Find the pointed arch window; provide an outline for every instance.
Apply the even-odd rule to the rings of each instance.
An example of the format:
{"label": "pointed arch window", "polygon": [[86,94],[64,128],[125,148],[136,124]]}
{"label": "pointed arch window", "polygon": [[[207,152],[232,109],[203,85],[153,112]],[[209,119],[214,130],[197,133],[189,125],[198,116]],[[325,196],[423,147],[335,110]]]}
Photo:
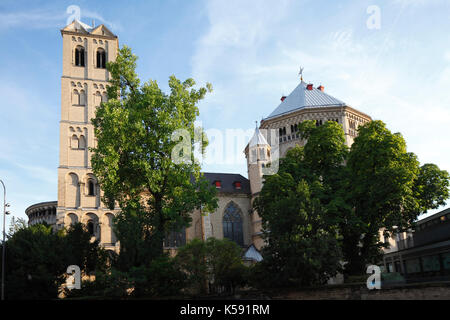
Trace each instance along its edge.
{"label": "pointed arch window", "polygon": [[225,213],[223,217],[223,234],[224,238],[227,238],[235,242],[242,247],[244,245],[243,240],[243,224],[242,220],[241,211],[235,204],[231,202],[226,206]]}
{"label": "pointed arch window", "polygon": [[104,49],[100,48],[97,51],[96,56],[97,68],[106,68],[106,53]]}
{"label": "pointed arch window", "polygon": [[78,66],[84,67],[85,65],[85,51],[83,47],[81,46],[77,46],[75,50],[75,65]]}

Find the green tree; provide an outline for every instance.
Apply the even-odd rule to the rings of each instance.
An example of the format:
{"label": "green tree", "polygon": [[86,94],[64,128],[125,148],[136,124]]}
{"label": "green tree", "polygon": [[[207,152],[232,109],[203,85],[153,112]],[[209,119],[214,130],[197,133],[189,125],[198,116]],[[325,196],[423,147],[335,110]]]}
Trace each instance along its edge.
{"label": "green tree", "polygon": [[208,211],[212,211],[217,205],[215,190],[200,174],[200,166],[190,151],[194,149],[196,140],[200,142],[202,153],[207,145],[206,135],[194,126],[194,122],[199,113],[197,104],[211,88],[210,84],[197,90],[193,78],[182,82],[172,75],[169,80],[170,93],[166,94],[160,89],[156,81],[150,80],[142,85],[135,71],[137,58],[127,46],[120,49],[115,62],[107,63],[107,69],[112,74],[108,89],[108,101],[101,104],[92,120],[98,145],[93,149],[92,164],[94,173],[98,178],[104,192],[103,200],[112,210],[117,202],[122,211],[115,223],[116,235],[121,244],[121,251],[128,256],[128,269],[132,266],[149,265],[152,259],[163,254],[163,241],[165,233],[172,230],[177,231],[191,223],[190,213],[201,206]]}
{"label": "green tree", "polygon": [[175,258],[177,264],[180,268],[187,276],[187,283],[189,287],[193,288],[194,292],[205,294],[207,293],[207,272],[208,270],[206,262],[206,245],[203,240],[196,238],[190,241],[179,249]]}
{"label": "green tree", "polygon": [[83,274],[104,269],[104,251],[98,246],[98,242],[90,242],[90,234],[82,228],[80,224],[58,232],[54,232],[53,227],[43,223],[21,228],[12,235],[6,242],[6,275],[5,294],[8,299],[57,299],[61,284],[65,283],[67,267],[74,264],[79,266]]}
{"label": "green tree", "polygon": [[261,268],[265,270],[266,284],[278,286],[322,284],[340,270],[341,253],[338,241],[338,232],[336,224],[337,214],[346,205],[339,190],[339,181],[342,177],[344,168],[344,162],[347,152],[342,128],[336,122],[326,122],[323,126],[317,127],[313,121],[304,121],[300,127],[300,133],[307,141],[304,147],[298,146],[287,152],[285,158],[281,159],[278,173],[274,175],[265,177],[265,183],[258,197],[254,202],[254,206],[262,218],[264,237],[267,243],[262,252],[264,259],[261,264]]}
{"label": "green tree", "polygon": [[12,237],[13,234],[18,231],[27,227],[28,225],[28,224],[25,219],[12,217],[8,233],[8,238]]}
{"label": "green tree", "polygon": [[59,286],[63,283],[64,279],[63,275],[66,271],[67,266],[64,260],[64,248],[60,244],[58,235],[52,231],[52,227],[45,224],[37,224],[26,228],[20,229],[11,236],[6,243],[6,270],[5,295],[7,299],[53,299],[57,298]]}
{"label": "green tree", "polygon": [[223,288],[227,292],[234,294],[235,290],[238,286],[242,286],[245,282],[245,267],[242,260],[242,248],[240,247],[234,242],[228,239],[217,239],[212,237],[207,239],[206,244],[206,260],[207,264],[210,287],[213,291],[217,291]]}
{"label": "green tree", "polygon": [[91,235],[82,223],[72,224],[68,229],[65,229],[60,233],[62,244],[64,248],[66,263],[68,265],[78,265],[84,274],[90,274],[96,271],[102,271],[106,269],[107,253],[100,245],[98,240],[91,241],[92,236]]}
{"label": "green tree", "polygon": [[235,243],[228,239],[224,239],[208,238],[206,242],[199,239],[194,239],[184,246],[179,249],[175,260],[181,271],[187,275],[187,285],[197,293],[205,294],[208,286],[212,292],[224,291],[230,293],[234,293],[236,288],[245,284],[246,269],[242,260],[242,249]]}
{"label": "green tree", "polygon": [[421,168],[416,155],[407,151],[405,141],[400,133],[391,133],[382,121],[373,121],[359,127],[358,135],[355,139],[348,156],[346,189],[347,201],[351,209],[344,212],[340,219],[340,231],[343,238],[343,248],[345,259],[348,263],[345,271],[350,274],[359,274],[364,273],[365,264],[378,262],[380,251],[384,244],[380,241],[379,230],[385,227],[385,233],[405,230],[413,225],[418,216],[427,210],[445,204],[445,199],[449,198],[449,176],[448,172],[441,170],[434,164],[425,164]]}

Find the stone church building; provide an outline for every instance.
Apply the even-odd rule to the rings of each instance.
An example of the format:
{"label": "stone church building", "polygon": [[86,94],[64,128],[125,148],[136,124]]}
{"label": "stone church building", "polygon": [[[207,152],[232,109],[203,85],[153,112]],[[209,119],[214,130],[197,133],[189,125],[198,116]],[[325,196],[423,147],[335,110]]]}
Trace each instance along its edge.
{"label": "stone church building", "polygon": [[[102,192],[96,178],[92,173],[90,148],[95,146],[94,128],[90,121],[95,115],[96,106],[107,99],[106,90],[110,75],[106,69],[106,62],[115,60],[119,46],[118,38],[104,25],[93,27],[76,20],[61,30],[63,49],[63,64],[61,80],[61,115],[59,137],[58,200],[31,205],[26,210],[30,225],[46,221],[57,229],[66,227],[73,223],[80,222],[84,223],[91,234],[108,250],[118,251],[119,246],[112,229],[112,221],[119,208],[111,211],[100,200]],[[252,211],[252,202],[262,188],[265,164],[272,160],[275,150],[280,158],[291,148],[304,143],[298,134],[298,124],[305,120],[316,120],[317,126],[331,120],[340,123],[345,131],[346,145],[351,146],[358,126],[372,120],[369,116],[349,106],[344,102],[326,94],[323,86],[316,87],[302,80],[288,96],[283,96],[280,103],[268,117],[262,120],[244,151],[248,166],[248,179],[239,174],[221,173],[203,173],[207,180],[217,188],[219,205],[215,212],[203,215],[199,210],[192,213],[192,225],[181,232],[168,234],[164,245],[166,249],[173,250],[194,238],[230,238],[246,250],[245,257],[250,260],[261,260],[258,250],[264,245],[261,236],[261,219],[256,211]],[[275,131],[277,136],[268,143],[263,129]]]}

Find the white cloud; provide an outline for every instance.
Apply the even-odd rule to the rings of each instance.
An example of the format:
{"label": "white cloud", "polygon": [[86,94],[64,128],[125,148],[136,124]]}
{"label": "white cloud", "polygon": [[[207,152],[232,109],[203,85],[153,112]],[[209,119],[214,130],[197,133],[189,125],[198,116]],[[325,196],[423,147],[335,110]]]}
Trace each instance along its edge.
{"label": "white cloud", "polygon": [[[193,75],[195,79],[212,82],[216,92],[202,103],[200,114],[213,121],[203,121],[206,126],[232,126],[252,127],[253,121],[269,114],[278,105],[280,96],[290,93],[298,83],[297,72],[300,65],[305,67],[304,80],[324,85],[326,92],[377,119],[383,120],[393,132],[402,132],[407,142],[409,150],[416,153],[422,162],[433,162],[450,172],[450,148],[447,140],[450,117],[448,90],[450,86],[450,53],[444,53],[442,62],[434,61],[436,67],[430,68],[421,51],[417,50],[427,39],[419,38],[405,39],[399,31],[397,21],[391,26],[378,31],[362,30],[359,19],[348,20],[344,9],[335,20],[347,23],[324,25],[319,32],[311,32],[308,25],[314,19],[299,15],[304,7],[300,3],[287,1],[280,4],[268,1],[248,2],[235,2],[230,5],[233,9],[228,8],[228,2],[207,1],[207,11],[210,27],[198,42],[196,52],[192,60]],[[420,1],[405,1],[403,5],[426,5]],[[238,170],[246,172],[244,167]],[[402,17],[410,13],[404,12]]]}
{"label": "white cloud", "polygon": [[[72,15],[66,12],[66,8],[62,8],[57,10],[53,9],[36,9],[20,12],[6,12],[0,13],[0,30],[3,30],[15,28],[34,29],[61,28],[65,26],[67,19]],[[120,24],[116,22],[108,21],[99,14],[86,8],[80,6],[80,12],[81,20],[90,25],[93,18],[97,21],[96,25],[100,24],[97,22],[103,23],[113,31],[119,31],[123,29]]]}

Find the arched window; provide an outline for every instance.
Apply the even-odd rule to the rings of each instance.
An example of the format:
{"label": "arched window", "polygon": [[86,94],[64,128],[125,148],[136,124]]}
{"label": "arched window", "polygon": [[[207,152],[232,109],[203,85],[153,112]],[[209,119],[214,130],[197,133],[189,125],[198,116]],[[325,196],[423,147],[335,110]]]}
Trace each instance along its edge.
{"label": "arched window", "polygon": [[95,194],[95,185],[93,180],[89,180],[88,183],[88,195],[90,196],[94,196]]}
{"label": "arched window", "polygon": [[82,134],[79,138],[78,147],[80,149],[85,149],[86,147],[86,141],[84,136]]}
{"label": "arched window", "polygon": [[227,238],[235,242],[242,247],[244,245],[243,240],[243,226],[241,214],[241,210],[232,202],[227,205],[223,219],[223,232],[224,238]]}
{"label": "arched window", "polygon": [[73,92],[72,97],[72,104],[75,105],[79,105],[80,103],[80,95],[78,91],[78,90],[75,89]]}
{"label": "arched window", "polygon": [[86,103],[86,94],[84,90],[81,90],[79,96],[79,103],[77,104],[82,105],[84,106]]}
{"label": "arched window", "polygon": [[90,235],[93,236],[95,235],[94,224],[92,220],[89,220],[87,224],[87,229]]}
{"label": "arched window", "polygon": [[71,148],[74,149],[78,149],[79,147],[79,141],[78,137],[74,134],[71,139]]}
{"label": "arched window", "polygon": [[81,46],[77,46],[75,50],[75,64],[76,66],[80,66],[84,67],[85,65],[85,51],[83,47]]}
{"label": "arched window", "polygon": [[106,54],[104,49],[100,48],[97,51],[96,57],[97,59],[97,68],[106,68]]}

